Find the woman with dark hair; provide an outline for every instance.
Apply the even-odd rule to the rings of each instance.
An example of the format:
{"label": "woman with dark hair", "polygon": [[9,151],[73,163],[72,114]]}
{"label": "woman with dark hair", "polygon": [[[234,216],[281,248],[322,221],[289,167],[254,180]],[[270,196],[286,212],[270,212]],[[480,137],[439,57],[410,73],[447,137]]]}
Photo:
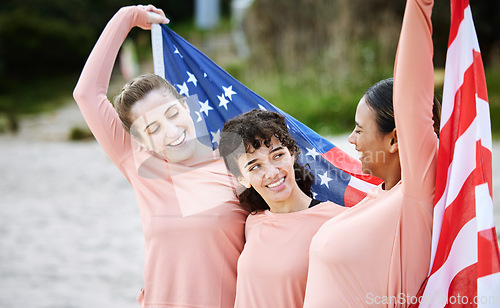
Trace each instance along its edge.
{"label": "woman with dark hair", "polygon": [[235,307],[302,307],[304,298],[308,263],[308,252],[311,239],[321,225],[329,219],[343,212],[345,208],[331,202],[320,203],[312,198],[311,188],[313,177],[309,170],[296,162],[299,154],[295,141],[289,134],[284,117],[276,112],[260,110],[252,110],[225,123],[221,136],[219,149],[227,167],[244,187],[244,191],[239,194],[240,205],[252,213],[247,218],[245,230],[246,243],[238,262],[238,271]]}
{"label": "woman with dark hair", "polygon": [[366,92],[359,102],[355,116],[355,128],[348,139],[361,154],[362,171],[382,179],[383,183],[370,191],[365,199],[342,214],[326,222],[318,231],[311,242],[309,272],[304,307],[406,307],[417,301],[416,295],[427,275],[430,261],[433,205],[436,169],[438,137],[434,128],[439,126],[438,115],[439,107],[434,98],[434,86],[432,57],[433,51],[431,14],[433,5],[433,0],[408,0],[398,47],[394,77],[377,83]]}

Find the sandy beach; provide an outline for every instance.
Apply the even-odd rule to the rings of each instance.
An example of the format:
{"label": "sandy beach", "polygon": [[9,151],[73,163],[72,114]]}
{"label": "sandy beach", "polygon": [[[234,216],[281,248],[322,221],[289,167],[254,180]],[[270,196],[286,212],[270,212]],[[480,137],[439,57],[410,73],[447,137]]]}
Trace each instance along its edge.
{"label": "sandy beach", "polygon": [[[39,117],[22,120],[20,132],[16,135],[0,135],[1,156],[0,167],[3,176],[0,185],[0,307],[110,307],[131,308],[138,307],[135,298],[142,285],[143,239],[138,210],[132,188],[95,141],[66,142],[70,127],[86,127],[77,107],[73,102],[56,112]],[[500,152],[500,143],[495,143],[493,148],[494,200],[496,226],[500,226],[500,161],[496,158]],[[355,156],[352,146],[346,142],[346,136],[336,136],[331,138],[336,145]]]}

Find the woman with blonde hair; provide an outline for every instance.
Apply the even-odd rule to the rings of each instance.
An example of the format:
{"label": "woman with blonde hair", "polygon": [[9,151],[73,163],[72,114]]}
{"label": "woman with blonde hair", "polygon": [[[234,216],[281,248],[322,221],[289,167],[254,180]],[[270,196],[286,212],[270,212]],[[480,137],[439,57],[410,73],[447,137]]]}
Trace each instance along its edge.
{"label": "woman with blonde hair", "polygon": [[244,244],[244,225],[248,213],[239,206],[234,187],[222,159],[199,139],[185,98],[178,93],[175,88],[159,76],[147,74],[125,85],[115,100],[115,110],[107,97],[107,93],[111,74],[119,49],[132,28],[137,26],[149,30],[152,23],[167,23],[164,12],[151,5],[143,6],[122,7],[111,19],[102,33],[87,61],[74,91],[74,97],[90,129],[111,160],[128,180],[134,189],[139,207],[145,242],[144,287],[137,298],[142,307],[233,307],[236,287],[236,265]]}

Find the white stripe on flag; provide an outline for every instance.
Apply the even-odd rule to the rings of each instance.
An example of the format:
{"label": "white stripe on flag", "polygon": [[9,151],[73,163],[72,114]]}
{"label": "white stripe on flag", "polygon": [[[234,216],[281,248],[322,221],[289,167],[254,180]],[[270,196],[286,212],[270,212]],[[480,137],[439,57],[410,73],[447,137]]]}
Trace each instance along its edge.
{"label": "white stripe on flag", "polygon": [[[427,307],[432,308],[439,307],[443,307],[448,299],[448,290],[451,282],[458,272],[471,265],[477,262],[477,240],[476,219],[474,218],[465,224],[457,235],[454,241],[447,259],[440,269],[437,270],[433,275],[429,277],[423,296],[422,302],[420,306],[422,308]],[[476,249],[471,249],[471,247],[476,247]]]}
{"label": "white stripe on flag", "polygon": [[491,125],[489,107],[489,103],[480,98],[476,95],[476,109],[477,115],[476,117],[478,121],[478,133],[477,140],[481,140],[482,146],[488,149],[492,152],[492,144]]}
{"label": "white stripe on flag", "polygon": [[160,24],[152,24],[151,27],[152,45],[152,49],[154,69],[155,74],[165,78],[165,70],[163,54],[163,45],[162,30]]}
{"label": "white stripe on flag", "polygon": [[478,296],[478,308],[491,308],[496,307],[496,308],[500,307],[500,292],[499,294],[500,286],[500,272],[498,272],[493,274],[478,278],[477,282]]}
{"label": "white stripe on flag", "polygon": [[351,175],[348,185],[356,189],[361,191],[366,192],[376,186],[376,185],[370,183],[357,178],[356,177]]}
{"label": "white stripe on flag", "polygon": [[485,183],[480,185],[476,186],[475,190],[476,208],[477,230],[479,232],[485,230],[491,229],[495,226],[494,222],[493,211],[493,203],[489,192],[489,188],[487,183]]}

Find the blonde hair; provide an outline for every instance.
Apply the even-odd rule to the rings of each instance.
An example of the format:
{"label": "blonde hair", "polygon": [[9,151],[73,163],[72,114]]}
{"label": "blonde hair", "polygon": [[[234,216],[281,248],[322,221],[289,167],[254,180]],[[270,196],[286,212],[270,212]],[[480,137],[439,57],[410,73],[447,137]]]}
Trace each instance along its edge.
{"label": "blonde hair", "polygon": [[137,138],[141,138],[139,133],[132,128],[133,120],[131,116],[131,110],[135,103],[143,98],[153,90],[158,90],[167,95],[170,95],[179,100],[183,100],[183,96],[179,94],[175,87],[163,78],[157,75],[148,73],[138,77],[123,86],[120,92],[114,99],[114,107],[122,123],[123,128],[129,133]]}

